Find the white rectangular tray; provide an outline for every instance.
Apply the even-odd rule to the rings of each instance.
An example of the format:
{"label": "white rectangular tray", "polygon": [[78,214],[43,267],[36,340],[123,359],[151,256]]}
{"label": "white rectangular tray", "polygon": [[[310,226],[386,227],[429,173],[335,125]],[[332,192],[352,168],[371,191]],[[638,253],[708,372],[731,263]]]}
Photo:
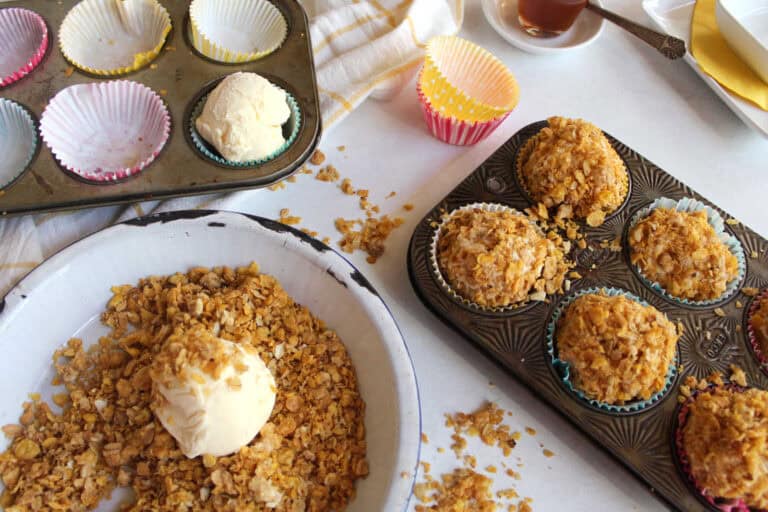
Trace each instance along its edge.
{"label": "white rectangular tray", "polygon": [[[684,40],[688,49],[690,50],[690,33],[692,16],[695,0],[643,0],[642,5],[643,9],[657,27],[669,34]],[[702,71],[689,50],[683,58],[737,116],[747,125],[768,138],[768,113],[724,89],[719,83]]]}

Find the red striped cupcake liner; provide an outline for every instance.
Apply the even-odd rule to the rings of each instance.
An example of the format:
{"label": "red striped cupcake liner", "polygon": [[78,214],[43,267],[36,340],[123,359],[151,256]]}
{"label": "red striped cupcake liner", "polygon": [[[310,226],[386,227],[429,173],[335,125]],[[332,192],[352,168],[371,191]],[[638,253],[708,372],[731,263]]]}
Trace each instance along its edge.
{"label": "red striped cupcake liner", "polygon": [[473,145],[487,138],[508,116],[509,112],[489,121],[481,122],[473,122],[461,121],[454,118],[444,116],[432,108],[431,104],[422,91],[419,83],[417,81],[417,92],[425,122],[431,134],[438,139],[449,144],[463,146]]}
{"label": "red striped cupcake liner", "polygon": [[0,88],[9,85],[19,80],[28,74],[40,64],[48,48],[49,40],[49,34],[47,25],[44,19],[37,13],[28,9],[19,8],[0,9]]}

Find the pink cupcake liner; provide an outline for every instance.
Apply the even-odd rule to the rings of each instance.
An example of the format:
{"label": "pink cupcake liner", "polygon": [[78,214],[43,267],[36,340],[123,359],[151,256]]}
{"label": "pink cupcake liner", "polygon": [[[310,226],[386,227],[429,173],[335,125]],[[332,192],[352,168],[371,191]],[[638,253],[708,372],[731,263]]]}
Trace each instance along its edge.
{"label": "pink cupcake liner", "polygon": [[[692,473],[689,459],[683,443],[683,429],[688,417],[691,405],[699,393],[707,393],[713,390],[715,386],[711,385],[707,388],[696,391],[683,403],[678,412],[677,419],[677,426],[674,437],[675,449],[680,468],[687,479],[705,501],[718,510],[722,512],[753,512],[741,498],[727,501],[715,501],[723,499],[708,494],[706,490],[701,488],[696,481]],[[724,384],[724,387],[741,392],[745,389],[735,384]]]}
{"label": "pink cupcake liner", "polygon": [[768,288],[754,298],[747,312],[747,336],[756,357],[761,365],[763,371],[768,372],[768,358],[761,348],[757,338],[757,334],[752,324],[752,318],[762,300],[768,299]]}
{"label": "pink cupcake liner", "polygon": [[8,85],[17,81],[28,74],[38,66],[47,51],[49,41],[48,28],[43,18],[33,11],[21,8],[0,9],[0,87]]}
{"label": "pink cupcake liner", "polygon": [[452,145],[466,146],[475,144],[487,138],[508,116],[509,112],[489,121],[473,122],[462,121],[452,117],[444,116],[434,109],[429,101],[422,91],[420,83],[417,81],[417,93],[425,122],[431,134],[437,139]]}
{"label": "pink cupcake liner", "polygon": [[161,97],[149,88],[137,82],[121,80],[74,85],[64,89],[52,98],[42,115],[40,123],[41,136],[62,167],[86,180],[96,182],[112,182],[132,176],[140,172],[154,160],[167,142],[170,132],[170,115]]}

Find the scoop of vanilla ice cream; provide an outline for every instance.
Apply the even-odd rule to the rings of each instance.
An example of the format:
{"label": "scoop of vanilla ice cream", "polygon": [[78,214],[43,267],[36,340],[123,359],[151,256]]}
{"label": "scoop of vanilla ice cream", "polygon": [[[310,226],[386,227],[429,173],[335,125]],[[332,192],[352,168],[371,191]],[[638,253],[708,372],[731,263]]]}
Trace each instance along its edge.
{"label": "scoop of vanilla ice cream", "polygon": [[266,157],[278,149],[285,141],[282,132],[282,126],[289,118],[291,113],[286,98],[286,93],[258,74],[245,72],[238,72],[228,76],[217,85],[207,98],[202,113],[195,121],[196,130],[207,141],[214,146],[225,159],[236,162],[255,160]]}
{"label": "scoop of vanilla ice cream", "polygon": [[151,373],[155,386],[154,413],[166,429],[176,440],[182,452],[190,458],[205,454],[224,456],[235,452],[252,441],[269,419],[276,400],[275,378],[252,347],[215,337],[210,333],[198,330],[170,337],[154,361]]}

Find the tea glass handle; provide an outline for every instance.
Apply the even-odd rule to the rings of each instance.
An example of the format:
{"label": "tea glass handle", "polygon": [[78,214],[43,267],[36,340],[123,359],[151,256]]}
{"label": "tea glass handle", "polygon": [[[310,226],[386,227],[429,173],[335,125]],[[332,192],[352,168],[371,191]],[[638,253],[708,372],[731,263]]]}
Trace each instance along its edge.
{"label": "tea glass handle", "polygon": [[686,52],[685,42],[683,40],[655,31],[631,21],[614,13],[601,8],[591,3],[587,3],[586,7],[619,26],[647,43],[656,49],[666,57],[670,59],[677,59],[683,57]]}

